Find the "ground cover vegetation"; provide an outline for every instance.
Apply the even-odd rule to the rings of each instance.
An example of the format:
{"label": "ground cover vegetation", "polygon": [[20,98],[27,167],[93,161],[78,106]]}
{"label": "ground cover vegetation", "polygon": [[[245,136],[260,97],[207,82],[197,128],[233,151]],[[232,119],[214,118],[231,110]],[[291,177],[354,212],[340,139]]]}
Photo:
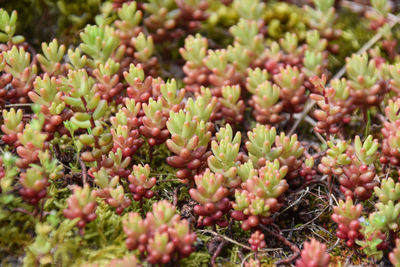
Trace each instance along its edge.
{"label": "ground cover vegetation", "polygon": [[399,45],[400,31],[397,1],[382,0],[354,1],[314,0],[310,1],[212,0],[150,0],[146,1],[100,0],[0,1],[0,259],[3,266],[290,266],[304,267],[361,265],[366,266],[400,266],[400,60]]}

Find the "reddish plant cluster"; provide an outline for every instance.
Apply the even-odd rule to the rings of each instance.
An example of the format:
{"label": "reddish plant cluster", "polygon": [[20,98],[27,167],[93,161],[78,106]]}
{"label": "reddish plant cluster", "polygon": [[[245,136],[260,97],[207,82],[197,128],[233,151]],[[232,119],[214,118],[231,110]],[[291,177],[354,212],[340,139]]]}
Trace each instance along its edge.
{"label": "reddish plant cluster", "polygon": [[151,212],[147,213],[145,220],[137,213],[132,212],[128,214],[128,219],[123,222],[123,229],[127,236],[126,245],[129,250],[137,249],[141,256],[145,256],[147,261],[152,264],[165,264],[174,259],[188,256],[194,249],[193,244],[196,239],[196,235],[190,229],[188,221],[182,219],[176,213],[176,208],[165,200],[154,204]]}

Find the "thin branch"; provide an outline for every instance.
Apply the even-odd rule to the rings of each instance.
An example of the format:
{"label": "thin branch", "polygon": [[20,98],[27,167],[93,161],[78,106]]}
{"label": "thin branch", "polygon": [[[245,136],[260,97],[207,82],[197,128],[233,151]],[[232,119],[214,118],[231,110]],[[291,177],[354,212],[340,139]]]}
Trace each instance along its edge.
{"label": "thin branch", "polygon": [[79,156],[79,163],[81,167],[82,175],[82,181],[83,185],[87,184],[87,171],[86,167],[84,163]]}
{"label": "thin branch", "polygon": [[222,240],[219,244],[217,248],[213,254],[211,260],[211,264],[213,267],[216,266],[216,259],[221,252],[223,248],[226,244],[227,242],[226,240]]}
{"label": "thin branch", "polygon": [[15,208],[11,211],[16,212],[20,212],[30,216],[35,217],[35,215],[31,212],[22,208]]}
{"label": "thin branch", "polygon": [[326,205],[326,207],[315,217],[311,220],[304,224],[296,228],[292,229],[285,229],[281,231],[284,232],[295,230],[298,231],[296,230],[301,230],[305,228],[305,227],[313,222],[321,216],[325,211],[327,209],[331,206],[330,205]]}
{"label": "thin branch", "polygon": [[[222,238],[231,243],[241,247],[247,250],[251,250],[252,251],[251,247],[248,246],[238,242],[226,236],[220,234],[214,231],[208,230],[199,230],[196,232],[204,233],[208,233]],[[260,249],[259,252],[270,252],[283,250],[280,248],[263,248],[265,249]]]}

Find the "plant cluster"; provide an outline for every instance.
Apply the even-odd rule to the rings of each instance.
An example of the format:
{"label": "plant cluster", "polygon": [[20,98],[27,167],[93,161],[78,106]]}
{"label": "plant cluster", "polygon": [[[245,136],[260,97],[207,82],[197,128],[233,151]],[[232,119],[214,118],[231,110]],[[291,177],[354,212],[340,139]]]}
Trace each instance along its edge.
{"label": "plant cluster", "polygon": [[[299,266],[328,266],[333,260],[344,261],[334,247],[368,257],[361,263],[400,265],[400,170],[400,59],[397,47],[398,31],[389,0],[372,0],[370,5],[348,1],[314,0],[301,7],[279,1],[239,0],[159,0],[137,1],[113,0],[73,1],[70,5],[60,0],[56,9],[50,9],[54,0],[36,4],[49,7],[43,18],[58,9],[73,26],[68,33],[37,45],[28,35],[18,35],[18,12],[0,9],[0,237],[1,265],[13,262],[25,266],[129,266],[164,265],[201,266],[205,262],[217,267],[228,254],[234,265],[259,266],[265,263],[288,264]],[[354,31],[360,28],[373,37],[368,43]],[[270,253],[278,244],[284,245],[285,249]],[[284,260],[287,248],[294,254]],[[361,7],[365,16],[355,16]],[[70,33],[78,38],[70,41]]]}

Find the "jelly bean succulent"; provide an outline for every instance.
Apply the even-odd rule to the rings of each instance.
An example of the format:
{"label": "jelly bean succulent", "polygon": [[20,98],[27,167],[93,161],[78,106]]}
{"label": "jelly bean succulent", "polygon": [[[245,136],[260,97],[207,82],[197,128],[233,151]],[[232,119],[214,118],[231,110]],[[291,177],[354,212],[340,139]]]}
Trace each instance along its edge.
{"label": "jelly bean succulent", "polygon": [[330,261],[330,256],[326,251],[327,247],[326,245],[321,243],[314,239],[313,239],[309,242],[305,242],[304,245],[303,249],[301,253],[301,258],[296,261],[296,265],[297,267],[308,266],[316,266],[320,267],[324,266],[328,266]]}
{"label": "jelly bean succulent", "polygon": [[265,265],[324,266],[331,264],[374,266],[399,265],[400,164],[400,81],[399,32],[396,1],[379,0],[359,1],[159,0],[138,1],[118,0],[58,0],[54,1],[1,1],[0,20],[0,237],[1,265],[24,266],[206,266],[230,265],[259,266]]}
{"label": "jelly bean succulent", "polygon": [[201,205],[195,206],[194,210],[196,214],[200,216],[199,218],[198,225],[203,226],[208,226],[212,225],[216,223],[221,226],[227,226],[227,221],[222,217],[230,210],[230,205],[229,201],[226,197],[228,194],[228,189],[224,187],[224,181],[225,179],[223,175],[218,173],[214,174],[208,169],[201,175],[196,175],[194,178],[196,184],[196,188],[192,188],[189,192],[191,197]]}
{"label": "jelly bean succulent", "polygon": [[190,229],[188,222],[182,219],[176,213],[176,208],[165,200],[153,204],[152,211],[148,213],[144,219],[137,213],[133,212],[129,213],[127,219],[123,221],[123,227],[124,231],[127,236],[126,245],[129,250],[138,250],[141,255],[145,255],[148,262],[154,264],[164,264],[169,262],[177,257],[187,257],[193,250],[193,243],[196,239],[196,235]]}

